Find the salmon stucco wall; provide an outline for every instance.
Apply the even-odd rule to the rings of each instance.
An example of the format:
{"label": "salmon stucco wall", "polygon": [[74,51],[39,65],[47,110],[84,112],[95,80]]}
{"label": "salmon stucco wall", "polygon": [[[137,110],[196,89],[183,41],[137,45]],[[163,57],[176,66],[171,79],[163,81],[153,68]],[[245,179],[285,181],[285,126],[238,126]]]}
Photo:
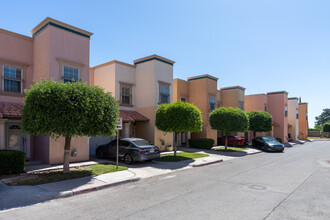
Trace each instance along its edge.
{"label": "salmon stucco wall", "polygon": [[299,103],[299,135],[299,139],[303,140],[307,139],[308,135],[308,103]]}
{"label": "salmon stucco wall", "polygon": [[290,134],[290,138],[295,141],[298,139],[299,131],[299,121],[297,117],[298,105],[298,98],[288,98],[288,134]]}
{"label": "salmon stucco wall", "polygon": [[276,138],[281,138],[284,143],[288,142],[287,136],[288,132],[288,118],[285,114],[285,107],[287,106],[288,102],[287,103],[288,97],[288,93],[286,92],[274,92],[270,93],[267,93],[268,103],[268,112],[272,115],[273,121],[273,136]]}

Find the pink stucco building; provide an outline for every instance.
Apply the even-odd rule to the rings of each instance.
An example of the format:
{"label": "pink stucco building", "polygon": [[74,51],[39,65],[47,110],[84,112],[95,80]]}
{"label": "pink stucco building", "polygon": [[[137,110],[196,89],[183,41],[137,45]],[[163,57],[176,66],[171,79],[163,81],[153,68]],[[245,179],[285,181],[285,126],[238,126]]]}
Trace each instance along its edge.
{"label": "pink stucco building", "polygon": [[[51,78],[57,81],[69,81],[73,79],[89,83],[89,46],[92,33],[50,18],[46,18],[34,28],[30,32],[32,37],[22,35],[12,32],[6,30],[0,29],[0,73],[1,77],[0,90],[0,149],[16,149],[21,150],[27,153],[27,158],[41,161],[52,164],[62,163],[63,159],[64,141],[62,138],[55,140],[45,136],[34,137],[23,133],[21,129],[22,103],[24,96],[24,90],[29,89],[33,82]],[[77,156],[69,158],[72,161],[81,161],[89,159],[88,146],[89,148],[88,137],[81,137],[77,138],[73,138],[71,149],[77,151]]]}

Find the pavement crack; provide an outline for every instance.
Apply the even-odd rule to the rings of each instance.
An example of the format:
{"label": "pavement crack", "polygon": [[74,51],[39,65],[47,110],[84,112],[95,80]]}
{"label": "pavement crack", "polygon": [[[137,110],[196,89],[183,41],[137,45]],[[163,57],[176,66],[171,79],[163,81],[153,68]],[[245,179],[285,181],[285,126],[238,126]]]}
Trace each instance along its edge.
{"label": "pavement crack", "polygon": [[314,173],[320,169],[320,167],[319,167],[313,171],[306,179],[295,188],[295,190],[294,190],[285,197],[277,206],[273,208],[271,212],[269,213],[268,214],[263,220],[267,219],[280,205],[284,202],[293,194],[308,180],[314,175]]}

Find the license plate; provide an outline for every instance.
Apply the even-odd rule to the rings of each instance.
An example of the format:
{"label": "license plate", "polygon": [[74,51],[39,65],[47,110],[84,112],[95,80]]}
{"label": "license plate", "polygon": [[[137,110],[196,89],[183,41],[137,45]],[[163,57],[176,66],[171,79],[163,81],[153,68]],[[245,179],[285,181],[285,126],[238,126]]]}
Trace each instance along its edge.
{"label": "license plate", "polygon": [[154,149],[150,149],[149,152],[152,153],[154,152]]}

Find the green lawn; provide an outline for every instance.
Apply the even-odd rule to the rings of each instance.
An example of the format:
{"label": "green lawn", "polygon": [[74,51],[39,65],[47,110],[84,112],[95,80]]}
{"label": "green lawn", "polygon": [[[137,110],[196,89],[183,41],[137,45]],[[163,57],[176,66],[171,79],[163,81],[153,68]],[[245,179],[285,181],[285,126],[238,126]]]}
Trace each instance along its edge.
{"label": "green lawn", "polygon": [[237,152],[246,150],[246,148],[232,147],[227,147],[227,151],[225,148],[216,149],[216,151],[227,152]]}
{"label": "green lawn", "polygon": [[161,158],[157,159],[157,161],[164,162],[175,162],[187,160],[199,158],[206,157],[210,156],[206,154],[197,153],[181,152],[176,154],[178,155],[176,156],[172,155],[174,154],[169,154],[161,155]]}
{"label": "green lawn", "polygon": [[[41,171],[32,173],[25,174],[18,178],[12,179],[4,182],[8,185],[36,185],[54,182],[72,179],[84,177],[89,176],[104,174],[105,173],[116,172],[116,165],[110,164],[94,164],[96,165],[85,166],[70,168],[70,173],[66,174],[63,174],[62,169],[45,171]],[[118,171],[127,170],[129,168],[122,166],[118,166]]]}

